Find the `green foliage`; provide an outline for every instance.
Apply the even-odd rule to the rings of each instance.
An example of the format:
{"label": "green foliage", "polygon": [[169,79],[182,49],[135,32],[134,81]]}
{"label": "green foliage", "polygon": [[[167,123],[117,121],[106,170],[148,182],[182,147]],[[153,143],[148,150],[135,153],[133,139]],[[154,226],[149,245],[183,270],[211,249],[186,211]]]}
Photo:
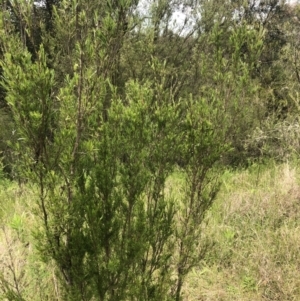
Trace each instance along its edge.
{"label": "green foliage", "polygon": [[[262,49],[263,30],[257,31],[244,22],[224,30],[218,21],[201,36],[182,36],[170,33],[166,24],[170,21],[171,1],[152,7],[151,21],[146,29],[136,10],[137,3],[132,1],[109,1],[105,4],[91,0],[87,1],[62,1],[51,9],[51,32],[41,24],[33,25],[27,16],[35,13],[34,4],[22,2],[23,26],[29,39],[34,40],[32,26],[39,26],[41,42],[33,49],[26,38],[13,30],[14,22],[8,18],[2,20],[0,41],[4,51],[1,63],[6,99],[15,121],[17,141],[12,141],[19,175],[27,179],[35,194],[34,214],[38,220],[34,235],[40,259],[47,266],[54,264],[58,281],[55,298],[63,300],[181,300],[184,280],[189,271],[200,263],[211,245],[203,239],[202,223],[220,188],[221,161],[232,148],[238,149],[242,144],[241,140],[260,120],[256,115],[260,108],[257,98],[261,86],[251,75]],[[178,183],[180,193],[176,195],[168,189],[168,183],[174,172],[179,170],[182,178]],[[10,225],[18,232],[23,226],[17,214]],[[182,49],[187,59],[181,69],[182,54],[175,54]],[[160,42],[166,43],[166,48],[160,46]]]}
{"label": "green foliage", "polygon": [[0,133],[0,178],[11,177],[13,173],[12,167],[12,163],[14,159],[13,151],[10,146],[10,143],[15,141],[16,140],[15,129],[11,116],[11,115],[7,110],[3,108],[4,109],[0,109],[0,123],[2,126]]}

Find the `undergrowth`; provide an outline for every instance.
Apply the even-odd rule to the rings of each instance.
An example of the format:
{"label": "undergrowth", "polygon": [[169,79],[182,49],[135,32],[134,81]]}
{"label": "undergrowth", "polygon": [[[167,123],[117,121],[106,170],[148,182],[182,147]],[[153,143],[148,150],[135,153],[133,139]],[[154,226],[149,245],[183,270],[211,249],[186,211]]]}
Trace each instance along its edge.
{"label": "undergrowth", "polygon": [[220,301],[235,300],[243,301],[262,300],[300,300],[300,283],[299,274],[300,260],[299,256],[300,246],[300,191],[298,175],[300,170],[297,164],[285,164],[277,165],[272,163],[266,166],[255,165],[248,169],[243,171],[226,172],[223,176],[223,185],[219,195],[209,214],[206,235],[213,241],[214,246],[209,253],[201,268],[193,270],[188,279],[186,289],[186,300]]}
{"label": "undergrowth", "polygon": [[[299,256],[300,248],[300,189],[298,176],[299,170],[297,163],[271,164],[266,166],[254,165],[246,170],[234,171],[227,170],[222,177],[222,186],[217,198],[207,216],[207,222],[202,226],[204,235],[203,239],[210,242],[210,249],[205,258],[188,276],[184,290],[184,301],[222,301],[237,300],[241,301],[264,300],[300,300],[300,280],[299,276],[300,260]],[[2,180],[0,184],[0,296],[0,300],[60,300],[60,293],[55,272],[53,268],[38,258],[37,247],[32,235],[39,224],[33,214],[34,206],[34,193],[26,186],[21,187],[14,183]],[[181,192],[176,190],[182,180],[181,175],[178,171],[168,182],[166,189],[175,194]]]}
{"label": "undergrowth", "polygon": [[33,239],[33,235],[39,224],[34,214],[33,214],[35,203],[33,190],[25,186],[2,179],[0,182],[0,282],[0,300],[9,301],[38,301],[57,300],[60,295],[54,268],[50,264],[45,264],[40,258],[37,252],[38,243]]}

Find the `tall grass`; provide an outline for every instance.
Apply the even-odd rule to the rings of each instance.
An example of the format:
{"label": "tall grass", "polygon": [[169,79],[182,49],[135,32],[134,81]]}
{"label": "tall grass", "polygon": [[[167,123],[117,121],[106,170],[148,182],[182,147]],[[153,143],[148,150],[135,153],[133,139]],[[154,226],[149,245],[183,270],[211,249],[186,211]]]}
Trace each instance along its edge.
{"label": "tall grass", "polygon": [[[267,166],[255,165],[243,171],[226,171],[222,177],[223,184],[217,199],[208,214],[206,223],[202,225],[206,240],[210,241],[212,247],[203,262],[199,263],[199,268],[194,268],[188,276],[184,291],[184,301],[222,301],[237,300],[241,301],[280,300],[300,300],[300,279],[299,275],[300,263],[300,197],[299,174],[300,168],[297,163],[275,164],[271,163]],[[44,263],[37,254],[37,246],[31,234],[40,225],[32,212],[34,208],[34,191],[28,187],[20,187],[14,183],[2,180],[0,187],[0,300],[61,300],[60,293],[54,269],[49,264]],[[176,172],[168,181],[166,189],[176,195],[181,193],[179,189],[183,180],[180,172]]]}
{"label": "tall grass", "polygon": [[35,204],[33,190],[24,186],[20,186],[16,183],[0,179],[0,300],[11,301],[15,300],[24,301],[58,300],[57,297],[59,294],[56,284],[56,276],[53,268],[49,264],[45,264],[40,258],[37,253],[37,242],[33,239],[33,235],[36,229],[39,225],[33,213]]}
{"label": "tall grass", "polygon": [[223,186],[218,198],[209,214],[206,234],[214,241],[214,247],[209,253],[201,268],[195,270],[189,276],[186,288],[186,300],[237,300],[242,301],[251,300],[300,300],[300,280],[299,276],[300,260],[299,254],[300,248],[300,191],[298,175],[299,171],[297,164],[286,163],[281,165],[271,164],[264,166],[255,165],[245,171],[226,172],[223,177]]}

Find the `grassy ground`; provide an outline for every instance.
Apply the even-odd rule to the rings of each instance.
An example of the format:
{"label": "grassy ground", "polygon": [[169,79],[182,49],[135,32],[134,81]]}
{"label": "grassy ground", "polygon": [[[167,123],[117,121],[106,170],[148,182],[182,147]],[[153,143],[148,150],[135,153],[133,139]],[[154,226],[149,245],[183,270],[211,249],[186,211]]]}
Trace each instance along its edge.
{"label": "grassy ground", "polygon": [[267,167],[256,166],[241,172],[226,172],[223,177],[223,187],[209,215],[209,220],[206,232],[215,243],[214,247],[208,255],[201,269],[196,269],[191,272],[187,280],[185,300],[222,301],[237,300],[241,301],[278,300],[282,301],[289,300],[300,300],[300,279],[299,275],[300,269],[300,204],[299,167],[286,164],[280,165],[271,165]]}
{"label": "grassy ground", "polygon": [[0,300],[14,300],[23,301],[28,300],[37,301],[58,300],[53,297],[57,295],[55,291],[57,279],[51,266],[38,259],[37,252],[37,246],[33,237],[34,232],[38,224],[37,219],[34,215],[34,195],[31,190],[24,186],[20,187],[17,183],[13,183],[6,181],[1,181],[0,188]]}
{"label": "grassy ground", "polygon": [[[223,185],[216,201],[208,214],[207,224],[205,228],[205,234],[213,243],[213,247],[207,255],[200,268],[193,269],[186,279],[184,301],[222,301],[237,300],[241,301],[280,300],[300,300],[300,194],[300,189],[298,176],[300,169],[296,164],[267,165],[269,166],[255,166],[243,171],[228,171],[222,176]],[[53,296],[57,295],[56,288],[56,278],[52,269],[41,261],[36,260],[34,243],[30,232],[37,224],[32,211],[32,206],[34,195],[26,188],[7,182],[1,182],[0,187],[0,297],[4,290],[18,292],[28,292],[25,300],[53,300]]]}

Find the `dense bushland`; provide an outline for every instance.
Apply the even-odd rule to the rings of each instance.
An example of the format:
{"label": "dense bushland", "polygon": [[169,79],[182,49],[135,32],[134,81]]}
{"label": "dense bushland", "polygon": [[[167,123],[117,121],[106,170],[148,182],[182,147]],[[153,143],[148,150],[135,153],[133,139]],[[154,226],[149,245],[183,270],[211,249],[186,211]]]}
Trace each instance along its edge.
{"label": "dense bushland", "polygon": [[[0,21],[1,87],[1,119],[5,124],[0,136],[3,155],[3,172],[15,182],[2,186],[14,187],[18,181],[21,192],[32,199],[20,197],[20,206],[4,203],[3,220],[11,216],[14,205],[29,215],[28,205],[32,208],[30,216],[22,216],[21,211],[12,217],[11,227],[3,227],[3,239],[7,248],[1,275],[2,298],[10,300],[176,300],[181,300],[186,275],[206,257],[212,245],[203,236],[202,224],[220,189],[222,173],[227,166],[245,165],[259,159],[275,157],[278,161],[297,154],[298,98],[297,34],[291,28],[297,24],[297,9],[271,0],[257,5],[227,1],[221,5],[216,1],[201,1],[197,3],[170,1],[154,1],[142,9],[143,2],[127,0],[121,1],[56,1],[3,1]],[[173,19],[180,9],[188,15],[184,22]],[[22,252],[28,266],[15,262],[18,252]],[[40,281],[39,295],[33,295],[32,285]],[[181,176],[175,187],[170,179],[176,173]],[[290,135],[283,135],[288,126]],[[24,231],[24,221],[30,226]],[[32,282],[30,272],[36,276]]]}

